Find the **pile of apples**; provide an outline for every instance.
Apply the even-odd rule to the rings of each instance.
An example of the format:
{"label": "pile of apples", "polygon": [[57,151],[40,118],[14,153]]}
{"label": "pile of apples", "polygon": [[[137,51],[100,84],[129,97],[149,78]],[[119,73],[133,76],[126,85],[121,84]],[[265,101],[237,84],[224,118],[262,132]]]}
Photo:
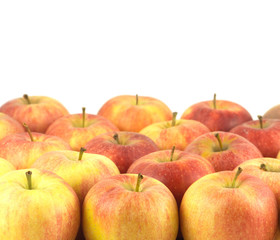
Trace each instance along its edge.
{"label": "pile of apples", "polygon": [[64,106],[53,98],[42,96],[25,96],[8,101],[0,106],[0,240],[9,240],[166,240],[186,239],[191,240],[270,240],[280,239],[278,218],[280,211],[280,106],[271,108],[263,115],[254,120],[246,109],[234,102],[213,99],[190,105],[178,120],[176,112],[172,112],[166,104],[159,100],[151,97],[123,95],[110,99],[102,105],[97,114],[87,114],[85,108],[78,114],[70,114]]}

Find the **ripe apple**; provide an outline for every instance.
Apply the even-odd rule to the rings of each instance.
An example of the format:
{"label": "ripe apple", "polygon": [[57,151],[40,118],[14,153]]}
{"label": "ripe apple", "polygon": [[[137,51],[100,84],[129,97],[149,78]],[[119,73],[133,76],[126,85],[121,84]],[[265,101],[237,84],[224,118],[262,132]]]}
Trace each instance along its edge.
{"label": "ripe apple", "polygon": [[7,240],[57,240],[75,240],[80,222],[80,207],[78,198],[73,190],[64,180],[53,173],[48,171],[42,171],[35,169],[22,169],[7,173],[0,178],[0,239]]}
{"label": "ripe apple", "polygon": [[86,143],[96,136],[97,136],[103,133],[114,131],[118,131],[118,128],[114,125],[108,120],[100,116],[91,114],[85,114],[85,108],[82,108],[83,112],[82,114],[70,114],[61,118],[57,119],[54,123],[50,125],[46,132],[46,134],[57,136],[63,139],[70,144],[72,150],[79,151],[81,147],[84,147]]}
{"label": "ripe apple", "polygon": [[158,180],[139,174],[122,174],[106,178],[101,180],[92,187],[86,196],[83,205],[82,213],[83,217],[83,231],[86,239],[91,240],[95,239],[102,240],[125,240],[129,239],[138,240],[148,239],[151,240],[175,240],[178,232],[178,208],[174,197],[168,188]]}
{"label": "ripe apple", "polygon": [[191,185],[186,192],[183,197],[180,209],[180,224],[184,239],[192,240],[196,239],[211,240],[213,239],[218,240],[272,240],[277,230],[278,215],[277,204],[274,194],[267,184],[258,178],[244,173],[240,174],[242,170],[240,167],[237,172],[233,171],[226,171],[209,174],[201,178]]}
{"label": "ripe apple", "polygon": [[63,178],[75,191],[82,205],[85,196],[89,190],[96,182],[105,177],[120,174],[118,169],[116,165],[111,160],[104,156],[97,154],[83,153],[87,149],[81,148],[80,152],[75,151],[71,150],[64,150],[52,151],[44,154],[39,157],[32,165],[32,167],[42,170],[47,170],[52,172]]}
{"label": "ripe apple", "polygon": [[15,119],[21,123],[26,123],[29,127],[32,132],[36,132],[45,133],[45,132],[49,125],[59,118],[65,115],[69,114],[67,110],[61,103],[54,99],[49,97],[43,96],[29,96],[25,94],[22,98],[13,99],[7,102],[0,107],[0,111],[10,116]]}
{"label": "ripe apple", "polygon": [[179,150],[175,150],[175,146],[170,150],[164,150],[151,153],[144,156],[135,161],[129,168],[127,172],[130,173],[140,173],[144,175],[152,177],[160,181],[168,187],[173,194],[177,202],[178,206],[180,206],[181,200],[185,192],[191,184],[203,176],[211,173],[215,172],[213,166],[204,158],[198,155],[184,152]]}
{"label": "ripe apple", "polygon": [[0,158],[0,177],[6,173],[11,171],[16,170],[14,166],[8,161],[2,158]]}
{"label": "ripe apple", "polygon": [[38,157],[47,152],[57,150],[63,150],[70,149],[70,146],[65,141],[58,137],[35,132],[31,132],[27,125],[25,125],[27,132],[15,134],[7,136],[0,141],[0,157],[4,158],[14,165],[15,169],[20,169],[29,168]]}
{"label": "ripe apple", "polygon": [[16,133],[20,133],[24,132],[24,129],[22,125],[17,121],[8,115],[0,112],[0,140],[4,138],[6,136]]}
{"label": "ripe apple", "polygon": [[252,120],[252,118],[248,111],[237,103],[232,102],[224,100],[216,100],[216,93],[212,101],[205,101],[197,103],[191,106],[182,114],[181,119],[191,119],[199,121],[208,127],[212,131],[228,131],[234,127],[244,122]]}
{"label": "ripe apple", "polygon": [[204,134],[195,139],[192,143],[189,144],[185,150],[187,152],[197,154],[207,159],[213,166],[216,171],[233,170],[237,166],[248,159],[259,158],[263,156],[256,146],[241,136],[230,132],[216,131],[218,132],[213,132]]}
{"label": "ripe apple", "polygon": [[172,119],[172,113],[168,106],[161,101],[155,98],[142,96],[121,95],[113,98],[107,101],[99,110],[98,115],[102,116],[108,119],[116,125],[121,131],[125,131],[138,132],[145,127],[151,124],[156,122],[167,121]]}
{"label": "ripe apple", "polygon": [[280,149],[280,119],[263,119],[262,116],[258,116],[259,120],[253,120],[239,125],[233,128],[230,132],[237,134],[245,138],[254,144],[261,152],[264,157],[276,158],[277,155]]}
{"label": "ripe apple", "polygon": [[118,131],[116,132],[111,132],[100,135],[94,138],[88,142],[85,146],[87,153],[92,153],[104,155],[110,159],[116,164],[120,171],[120,173],[126,173],[127,170],[132,163],[139,158],[149,153],[154,152],[160,150],[156,145],[151,139],[144,135],[139,133],[122,131]]}
{"label": "ripe apple", "polygon": [[280,119],[280,104],[278,104],[267,110],[263,116],[263,118],[274,119]]}
{"label": "ripe apple", "polygon": [[147,136],[153,140],[161,150],[170,149],[174,146],[179,150],[184,150],[188,144],[192,142],[196,138],[201,135],[210,131],[206,126],[198,121],[192,120],[187,120],[183,119],[177,120],[176,119],[177,112],[174,112],[172,121],[165,121],[157,123],[154,123],[142,129],[139,133],[143,134]]}

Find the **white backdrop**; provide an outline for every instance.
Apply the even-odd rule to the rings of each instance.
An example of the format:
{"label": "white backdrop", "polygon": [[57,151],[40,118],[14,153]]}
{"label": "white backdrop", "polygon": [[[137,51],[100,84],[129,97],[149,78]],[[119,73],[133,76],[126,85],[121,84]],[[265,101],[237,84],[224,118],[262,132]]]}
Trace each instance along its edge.
{"label": "white backdrop", "polygon": [[161,100],[180,116],[186,108],[197,102],[212,99],[214,92],[218,98],[236,102],[245,107],[256,120],[258,114],[262,114],[271,107],[280,103],[279,92],[280,68],[280,1],[248,1],[244,0],[224,1],[151,1],[124,1],[120,0],[108,1],[11,1],[0,1],[0,78],[1,84],[0,105],[11,99],[20,97],[24,94],[49,96],[57,99],[72,113],[80,112],[83,106],[87,107],[87,112],[95,114],[108,99],[123,94],[152,96]]}

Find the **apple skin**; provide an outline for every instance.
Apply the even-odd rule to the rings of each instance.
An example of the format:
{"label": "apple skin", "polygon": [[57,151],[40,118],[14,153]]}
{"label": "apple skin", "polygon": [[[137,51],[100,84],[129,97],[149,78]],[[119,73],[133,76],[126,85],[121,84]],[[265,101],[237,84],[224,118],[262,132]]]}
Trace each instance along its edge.
{"label": "apple skin", "polygon": [[44,133],[50,124],[54,122],[57,119],[61,117],[69,114],[68,111],[61,103],[54,99],[46,96],[29,96],[31,104],[27,103],[26,99],[22,98],[13,99],[7,102],[0,107],[0,111],[10,116],[18,121],[18,122],[27,124],[32,132],[37,132]]}
{"label": "apple skin", "polygon": [[236,188],[228,188],[233,180],[236,173],[233,171],[224,171],[206,175],[198,180],[189,187],[183,197],[180,209],[180,225],[184,239],[192,240],[194,239],[213,240],[211,239],[220,240],[272,240],[276,232],[278,219],[277,203],[273,192],[263,181],[256,177],[246,174],[241,173],[236,182]]}
{"label": "apple skin", "polygon": [[16,170],[14,166],[8,161],[2,158],[0,158],[0,177],[6,173],[11,171]]}
{"label": "apple skin", "polygon": [[159,100],[151,97],[141,96],[137,97],[139,98],[138,105],[136,105],[136,97],[131,95],[121,95],[113,98],[104,103],[98,112],[98,115],[102,116],[108,119],[118,127],[122,131],[138,132],[145,127],[151,124],[156,122],[167,121],[172,119],[172,112],[165,103]]}
{"label": "apple skin", "polygon": [[250,113],[243,107],[236,103],[224,100],[216,100],[216,110],[213,106],[213,101],[205,101],[197,103],[191,106],[185,110],[180,119],[190,119],[199,121],[208,127],[212,131],[228,131],[234,127],[244,122],[252,120]]}
{"label": "apple skin", "polygon": [[174,146],[179,150],[184,150],[187,146],[189,144],[196,138],[201,135],[210,131],[205,125],[199,122],[194,120],[189,120],[181,119],[176,121],[175,126],[172,126],[172,121],[166,121],[152,124],[142,129],[139,133],[143,134],[152,139],[161,150],[170,149]]}
{"label": "apple skin", "polygon": [[[151,139],[144,135],[139,133],[122,131],[118,131],[116,132],[109,132],[98,136],[89,141],[85,146],[86,152],[88,153],[92,153],[104,155],[110,159],[116,164],[120,171],[120,173],[125,173],[129,167],[134,161],[143,156],[152,152],[158,151],[160,149],[156,145]],[[118,133],[119,143],[114,139],[113,135]]]}
{"label": "apple skin", "polygon": [[57,150],[65,150],[70,149],[70,145],[60,138],[55,136],[45,135],[47,134],[33,132],[32,134],[35,141],[31,141],[30,136],[26,133],[22,133],[10,135],[0,140],[0,157],[4,158],[14,165],[15,169],[20,169],[29,168],[38,157],[47,152]]}
{"label": "apple skin", "polygon": [[0,140],[9,135],[17,133],[21,133],[25,132],[24,127],[17,121],[8,115],[0,112]]}
{"label": "apple skin", "polygon": [[263,118],[272,119],[280,119],[280,104],[274,106],[273,107],[266,111],[264,115],[263,114]]}
{"label": "apple skin", "polygon": [[63,178],[75,191],[82,205],[85,196],[91,187],[102,178],[109,176],[120,174],[118,169],[116,165],[111,160],[104,156],[96,154],[83,153],[81,161],[79,158],[79,152],[71,150],[61,150],[55,151],[48,152],[42,155],[33,163],[31,167],[42,170],[47,170],[52,172]]}
{"label": "apple skin", "polygon": [[[78,198],[72,188],[61,178],[51,172],[34,169],[24,169],[8,172],[0,178],[0,239],[19,240],[17,239],[26,240],[75,240],[80,222],[80,207]],[[29,190],[25,173],[30,170],[33,173],[31,179],[33,188]]]}
{"label": "apple skin", "polygon": [[136,174],[140,173],[147,176],[152,177],[162,182],[166,186],[168,187],[173,194],[177,202],[179,207],[184,194],[190,185],[200,178],[208,174],[215,172],[213,166],[204,158],[198,155],[184,152],[179,150],[175,150],[173,156],[172,161],[170,161],[171,153],[172,150],[163,150],[151,153],[144,156],[135,161],[129,168],[127,172]]}
{"label": "apple skin", "polygon": [[[190,143],[184,151],[187,152],[197,154],[207,159],[213,166],[216,172],[220,171],[229,170],[233,170],[237,166],[243,162],[250,159],[263,157],[260,151],[250,142],[241,136],[233,133],[227,132],[218,131],[204,134],[195,139],[192,143]],[[221,151],[219,149],[218,139],[214,136],[218,133],[225,148],[225,150]]]}
{"label": "apple skin", "polygon": [[263,124],[263,128],[260,128],[260,125],[259,120],[253,120],[239,125],[233,128],[230,132],[237,134],[245,138],[251,142],[261,151],[263,156],[266,157],[276,158],[277,155],[280,149],[280,120],[272,119],[264,119],[262,120]]}
{"label": "apple skin", "polygon": [[83,118],[83,114],[70,114],[60,118],[50,125],[46,132],[46,134],[57,136],[68,142],[72,149],[73,150],[79,151],[81,147],[84,147],[86,143],[95,137],[106,132],[116,131],[120,130],[108,120],[100,116],[92,114],[86,114],[85,127],[82,127]]}
{"label": "apple skin", "polygon": [[95,239],[102,240],[128,240],[126,239],[141,240],[145,239],[154,240],[175,240],[178,232],[179,219],[178,218],[178,208],[175,200],[172,194],[168,188],[158,180],[145,176],[141,182],[139,192],[135,192],[135,188],[137,180],[137,174],[121,174],[101,180],[90,189],[84,201],[83,208],[83,231],[86,239],[91,240]]}

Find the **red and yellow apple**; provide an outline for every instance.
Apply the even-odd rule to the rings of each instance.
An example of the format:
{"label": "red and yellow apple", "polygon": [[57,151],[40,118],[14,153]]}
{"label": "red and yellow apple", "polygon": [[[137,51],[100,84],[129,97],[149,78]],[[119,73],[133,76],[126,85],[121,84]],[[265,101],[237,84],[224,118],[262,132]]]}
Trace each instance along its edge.
{"label": "red and yellow apple", "polygon": [[0,158],[0,176],[4,175],[6,173],[11,171],[16,170],[14,166],[8,161],[2,158]]}
{"label": "red and yellow apple", "polygon": [[22,133],[25,131],[23,126],[17,121],[8,115],[0,112],[0,140],[9,135],[17,133]]}
{"label": "red and yellow apple", "polygon": [[280,104],[279,104],[277,105],[276,105],[272,107],[265,112],[263,116],[263,118],[272,119],[280,119]]}

